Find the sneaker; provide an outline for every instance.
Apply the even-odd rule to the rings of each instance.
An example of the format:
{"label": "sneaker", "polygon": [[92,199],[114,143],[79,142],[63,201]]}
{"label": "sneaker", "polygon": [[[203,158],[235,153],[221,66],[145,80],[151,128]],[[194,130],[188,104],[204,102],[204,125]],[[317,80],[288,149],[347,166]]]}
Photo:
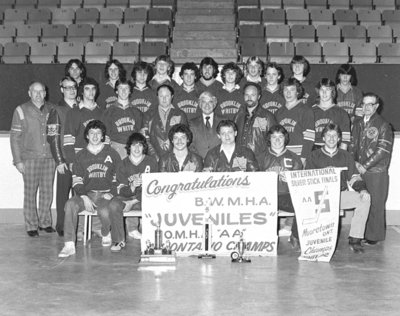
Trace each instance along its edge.
{"label": "sneaker", "polygon": [[142,235],[138,230],[134,230],[128,233],[129,237],[136,239],[141,239]]}
{"label": "sneaker", "polygon": [[123,248],[125,247],[126,243],[123,241],[116,243],[112,246],[111,246],[110,250],[111,248],[111,252],[120,252],[122,249]]}
{"label": "sneaker", "polygon": [[111,234],[109,232],[107,236],[102,236],[102,245],[103,247],[107,247],[111,246],[112,242],[111,238]]}
{"label": "sneaker", "polygon": [[75,254],[76,253],[75,249],[75,245],[74,242],[65,242],[65,244],[63,248],[59,254],[58,257],[63,258],[65,258]]}

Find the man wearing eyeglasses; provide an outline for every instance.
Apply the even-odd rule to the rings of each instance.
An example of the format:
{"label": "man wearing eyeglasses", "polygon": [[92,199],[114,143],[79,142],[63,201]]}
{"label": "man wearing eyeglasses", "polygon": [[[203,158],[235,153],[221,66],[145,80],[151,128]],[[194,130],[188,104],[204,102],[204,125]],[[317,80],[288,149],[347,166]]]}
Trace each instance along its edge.
{"label": "man wearing eyeglasses", "polygon": [[366,224],[365,237],[365,244],[370,245],[374,245],[385,239],[385,205],[388,192],[389,179],[388,170],[393,142],[393,132],[391,126],[376,112],[381,103],[380,97],[373,93],[365,93],[362,102],[363,117],[355,121],[352,132],[352,139],[350,147],[350,151],[355,159],[357,168],[364,180],[371,197],[371,206],[369,216]]}
{"label": "man wearing eyeglasses", "polygon": [[61,94],[62,92],[63,98],[58,103],[56,107],[50,112],[47,124],[47,139],[50,145],[51,152],[57,166],[57,174],[56,201],[57,217],[56,230],[61,237],[63,236],[64,216],[64,206],[69,197],[69,195],[72,185],[72,176],[71,171],[66,163],[63,147],[65,124],[67,114],[72,108],[76,107],[77,88],[77,84],[73,78],[69,76],[65,76],[59,83]]}

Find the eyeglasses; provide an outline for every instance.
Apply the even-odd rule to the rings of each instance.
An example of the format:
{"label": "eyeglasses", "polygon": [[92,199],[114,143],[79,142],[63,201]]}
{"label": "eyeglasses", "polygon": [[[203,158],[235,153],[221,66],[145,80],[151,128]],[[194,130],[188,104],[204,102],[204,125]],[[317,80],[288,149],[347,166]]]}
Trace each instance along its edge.
{"label": "eyeglasses", "polygon": [[368,107],[372,107],[378,103],[362,103],[362,106]]}
{"label": "eyeglasses", "polygon": [[64,89],[68,91],[77,90],[77,87],[75,86],[63,86],[63,90]]}

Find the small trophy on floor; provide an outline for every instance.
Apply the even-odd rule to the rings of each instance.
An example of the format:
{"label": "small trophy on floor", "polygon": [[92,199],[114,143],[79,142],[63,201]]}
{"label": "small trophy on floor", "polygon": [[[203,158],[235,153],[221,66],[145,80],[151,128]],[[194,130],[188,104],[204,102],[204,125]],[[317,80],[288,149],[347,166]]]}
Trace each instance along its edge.
{"label": "small trophy on floor", "polygon": [[199,254],[198,257],[200,259],[215,259],[217,255],[213,254],[208,254],[211,238],[210,239],[211,232],[210,234],[211,226],[209,220],[210,216],[208,207],[206,207],[204,215],[204,247],[205,253],[203,254]]}
{"label": "small trophy on floor", "polygon": [[251,261],[251,259],[244,257],[244,253],[246,249],[246,244],[243,238],[243,230],[240,235],[240,240],[237,242],[235,251],[232,252],[231,255],[232,262],[239,263],[250,263]]}

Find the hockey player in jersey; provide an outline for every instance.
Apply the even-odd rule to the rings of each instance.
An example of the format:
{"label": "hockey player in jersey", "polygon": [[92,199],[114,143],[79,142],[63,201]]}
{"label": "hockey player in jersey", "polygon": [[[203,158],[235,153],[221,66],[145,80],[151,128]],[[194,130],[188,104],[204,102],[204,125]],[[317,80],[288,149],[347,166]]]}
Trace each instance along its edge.
{"label": "hockey player in jersey", "polygon": [[134,84],[133,90],[132,94],[130,98],[131,104],[138,109],[145,115],[151,116],[153,111],[157,108],[157,99],[156,92],[150,88],[149,83],[153,76],[153,70],[150,64],[142,61],[138,61],[133,65],[133,69],[131,75],[131,79]]}
{"label": "hockey player in jersey", "polygon": [[352,140],[350,150],[356,162],[357,169],[361,173],[364,180],[371,195],[371,207],[366,229],[365,234],[366,244],[373,245],[385,239],[386,226],[385,221],[385,205],[387,197],[389,184],[389,177],[388,172],[393,146],[393,132],[390,124],[379,115],[377,111],[382,102],[378,95],[374,93],[366,93],[363,97],[362,105],[364,114],[363,118],[355,121],[352,132]]}
{"label": "hockey player in jersey", "polygon": [[[260,171],[267,171],[276,172],[278,175],[278,209],[288,212],[294,213],[295,211],[292,202],[284,171],[302,170],[303,166],[299,156],[287,149],[286,146],[289,142],[289,134],[282,125],[274,125],[268,132],[266,137],[268,148],[264,156],[260,161]],[[292,227],[292,234],[290,238],[290,242],[294,248],[299,248],[299,240],[297,228],[297,224]]]}
{"label": "hockey player in jersey", "polygon": [[244,95],[245,109],[237,113],[234,118],[234,121],[238,129],[238,133],[236,141],[238,145],[250,148],[254,153],[258,162],[261,158],[267,149],[266,136],[270,128],[276,124],[276,120],[273,114],[260,106],[259,102],[261,95],[261,88],[258,84],[249,82],[244,87],[243,91]]}
{"label": "hockey player in jersey", "polygon": [[154,155],[156,156],[157,160],[164,154],[170,150],[170,142],[168,138],[168,133],[172,126],[179,123],[188,125],[186,114],[172,105],[172,102],[174,94],[174,89],[168,85],[160,85],[157,90],[158,99],[159,105],[151,118],[147,117],[145,124],[145,127],[148,131],[151,144],[155,151]]}
{"label": "hockey player in jersey", "polygon": [[348,114],[350,118],[351,122],[353,122],[355,117],[362,117],[362,92],[357,86],[357,78],[355,69],[352,65],[348,64],[344,64],[339,67],[336,75],[337,93],[336,102],[339,107],[345,110]]}
{"label": "hockey player in jersey", "polygon": [[269,111],[273,114],[278,110],[285,105],[285,100],[281,93],[280,88],[280,84],[284,78],[283,70],[277,63],[273,62],[269,62],[266,66],[266,72],[265,76],[266,80],[266,85],[261,86],[262,90],[262,96],[260,100],[261,106]]}
{"label": "hockey player in jersey", "polygon": [[318,169],[330,167],[344,167],[348,169],[341,172],[341,184],[340,209],[346,209],[355,208],[351,224],[349,236],[349,244],[351,249],[356,253],[360,253],[364,252],[361,242],[364,237],[365,230],[368,217],[371,199],[366,187],[365,183],[362,179],[358,171],[354,160],[350,153],[339,148],[339,144],[342,136],[341,130],[338,124],[329,123],[323,128],[322,135],[325,146],[312,152],[311,157],[306,166],[307,169]]}
{"label": "hockey player in jersey", "polygon": [[240,84],[241,90],[248,83],[250,82],[255,83],[261,86],[262,88],[266,83],[266,81],[264,77],[265,70],[264,63],[258,56],[252,56],[247,59],[245,66],[245,72],[244,76],[241,81]]}
{"label": "hockey player in jersey", "polygon": [[119,154],[122,160],[126,157],[126,142],[129,136],[134,132],[138,132],[142,129],[143,119],[143,114],[136,108],[131,105],[129,99],[132,92],[133,86],[131,82],[126,80],[118,80],[115,84],[115,92],[118,98],[103,114],[102,120],[105,124],[107,129],[112,148],[114,148]]}
{"label": "hockey player in jersey", "polygon": [[274,113],[279,124],[283,126],[289,134],[289,142],[287,145],[287,149],[297,154],[301,159],[304,166],[310,154],[315,140],[314,119],[314,112],[305,104],[302,101],[304,91],[300,82],[294,78],[290,78],[281,84],[282,93],[285,99],[285,105]]}
{"label": "hockey player in jersey", "polygon": [[150,86],[155,92],[160,85],[167,85],[171,86],[175,90],[179,86],[172,78],[175,68],[175,64],[168,55],[160,55],[155,59],[154,64],[154,74],[153,78],[152,78],[149,83]]}
{"label": "hockey player in jersey", "polygon": [[221,144],[211,149],[207,154],[204,160],[204,172],[223,172],[258,171],[259,169],[258,163],[252,150],[246,147],[242,146],[236,144],[235,139],[237,135],[237,126],[233,121],[227,120],[222,120],[217,127],[218,136],[221,140]]}
{"label": "hockey player in jersey", "polygon": [[111,237],[110,232],[111,226],[109,214],[109,205],[112,198],[117,192],[116,172],[121,162],[117,152],[105,143],[106,131],[105,125],[100,120],[92,120],[85,127],[84,134],[87,144],[86,148],[77,153],[73,166],[73,188],[76,194],[75,196],[68,200],[65,206],[64,237],[65,244],[63,250],[59,253],[59,257],[66,257],[75,254],[75,249],[76,233],[78,221],[78,213],[84,210],[91,212],[97,211],[101,224],[102,245],[106,247],[111,245]]}
{"label": "hockey player in jersey", "polygon": [[315,129],[315,144],[314,148],[319,148],[325,145],[322,136],[322,132],[326,125],[330,123],[338,124],[341,129],[342,133],[340,148],[347,150],[350,140],[350,118],[346,111],[339,107],[335,104],[336,92],[336,86],[329,78],[322,78],[318,83],[316,87],[319,94],[319,102],[313,105],[312,109],[314,113]]}
{"label": "hockey player in jersey", "polygon": [[184,171],[193,172],[201,172],[203,169],[203,161],[202,157],[188,149],[193,139],[193,135],[191,131],[187,125],[181,124],[176,124],[169,130],[168,137],[172,146],[172,150],[161,157],[159,161],[159,172],[180,172]]}
{"label": "hockey player in jersey", "polygon": [[105,66],[104,74],[105,76],[106,82],[101,85],[99,99],[98,97],[97,102],[102,109],[104,110],[108,108],[116,101],[118,97],[116,93],[115,85],[118,80],[125,81],[126,77],[126,71],[123,65],[116,59],[112,59],[107,62]]}
{"label": "hockey player in jersey", "polygon": [[63,75],[68,76],[69,76],[74,79],[78,86],[79,87],[84,79],[86,78],[86,68],[84,64],[81,60],[77,59],[70,59],[67,63],[64,70],[65,74]]}
{"label": "hockey player in jersey", "polygon": [[[134,133],[129,136],[126,144],[127,156],[123,161],[117,171],[118,191],[118,196],[113,198],[110,204],[111,234],[113,245],[110,250],[113,252],[118,252],[125,247],[125,235],[123,219],[123,213],[133,210],[141,210],[142,190],[142,174],[149,173],[158,172],[158,165],[156,159],[147,155],[148,145],[145,137],[139,133]],[[139,222],[137,218],[126,218],[127,234],[131,237],[137,239],[141,239],[141,234],[139,230]],[[138,200],[138,203],[132,203]]]}
{"label": "hockey player in jersey", "polygon": [[183,81],[181,86],[177,87],[175,90],[174,98],[173,102],[176,107],[185,112],[188,120],[200,115],[200,111],[198,101],[199,93],[196,84],[200,77],[200,72],[197,66],[193,62],[189,62],[182,65],[181,69],[179,74]]}
{"label": "hockey player in jersey", "polygon": [[310,65],[308,61],[304,56],[300,55],[296,55],[291,59],[290,67],[292,74],[291,78],[295,78],[302,84],[304,91],[301,101],[311,107],[317,101],[318,95],[315,90],[315,82],[312,82],[309,78],[310,69]]}
{"label": "hockey player in jersey", "polygon": [[215,97],[222,88],[222,83],[216,79],[219,73],[218,65],[212,57],[206,57],[201,60],[199,68],[200,68],[201,79],[197,83],[197,87],[200,94],[205,91],[210,91]]}
{"label": "hockey player in jersey", "polygon": [[242,77],[242,71],[236,63],[231,62],[224,65],[221,72],[221,77],[224,84],[221,90],[216,95],[218,102],[217,107],[214,112],[226,119],[233,120],[234,116],[241,110],[243,109],[243,94],[240,88],[239,83]]}

